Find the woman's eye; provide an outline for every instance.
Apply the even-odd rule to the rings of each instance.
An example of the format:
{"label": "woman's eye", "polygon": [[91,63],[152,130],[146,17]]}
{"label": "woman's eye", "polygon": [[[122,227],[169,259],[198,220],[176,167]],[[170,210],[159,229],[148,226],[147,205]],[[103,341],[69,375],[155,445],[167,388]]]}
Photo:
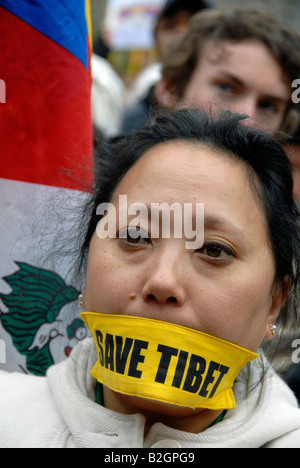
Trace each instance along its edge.
{"label": "woman's eye", "polygon": [[215,244],[206,244],[197,252],[211,259],[216,259],[223,260],[229,258],[230,256],[235,257],[235,255],[232,249],[231,248]]}
{"label": "woman's eye", "polygon": [[129,227],[124,229],[123,229],[119,232],[118,237],[120,239],[132,245],[144,244],[148,244],[152,242],[151,241],[149,234],[145,231],[137,227]]}
{"label": "woman's eye", "polygon": [[219,247],[213,246],[209,247],[208,246],[205,250],[205,253],[210,257],[215,258],[219,258],[225,255],[227,255],[226,252]]}

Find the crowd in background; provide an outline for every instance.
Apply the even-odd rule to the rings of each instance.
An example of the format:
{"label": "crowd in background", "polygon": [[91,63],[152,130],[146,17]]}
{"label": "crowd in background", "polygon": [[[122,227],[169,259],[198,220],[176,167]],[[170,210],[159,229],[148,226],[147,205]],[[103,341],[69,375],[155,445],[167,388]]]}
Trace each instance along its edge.
{"label": "crowd in background", "polygon": [[[156,105],[174,108],[175,102],[169,103],[171,93],[176,99],[176,105],[208,107],[212,105],[246,114],[250,117],[252,125],[271,130],[282,130],[292,137],[287,149],[294,167],[295,199],[300,202],[300,132],[298,124],[298,106],[292,102],[292,83],[298,79],[298,62],[297,37],[293,38],[293,33],[289,34],[290,24],[284,20],[280,20],[267,9],[258,7],[252,11],[253,27],[238,34],[238,24],[245,25],[247,13],[228,22],[228,28],[218,33],[219,23],[226,23],[226,8],[218,19],[213,15],[219,8],[210,1],[194,0],[185,1],[171,0],[166,2],[155,23],[153,32],[156,48],[155,60],[147,66],[129,83],[109,62],[110,47],[101,36],[95,43],[92,59],[93,80],[92,95],[92,104],[95,140],[96,145],[102,138],[112,137],[141,128],[147,121]],[[215,87],[212,94],[202,79],[206,73],[220,73],[212,62],[206,61],[206,69],[200,69],[199,63],[193,63],[191,71],[181,78],[188,81],[193,77],[198,89],[196,94],[180,93],[175,81],[180,78],[169,78],[176,68],[183,68],[185,64],[176,63],[177,55],[185,53],[185,49],[194,47],[186,43],[195,32],[198,43],[206,44],[218,38],[219,42],[214,49],[206,52],[207,57],[216,53],[223,40],[245,42],[249,38],[268,46],[269,58],[272,62],[281,65],[276,69],[288,74],[287,83],[288,93],[284,98],[284,112],[288,111],[283,126],[272,123],[272,119],[277,111],[279,102],[268,102],[274,83],[274,68],[267,73],[268,67],[263,65],[256,57],[253,63],[258,79],[254,84],[249,77],[243,90],[234,87],[229,79]],[[242,48],[240,54],[235,57],[235,61],[224,65],[230,67],[233,76],[246,67],[248,60]],[[264,115],[257,121],[260,105],[265,106]],[[197,60],[200,61],[200,51],[190,50],[190,54],[197,53]],[[259,28],[264,28],[264,22],[269,26],[262,35]],[[228,31],[236,25],[236,31]],[[190,20],[196,15],[191,27]],[[186,60],[194,59],[187,55]],[[266,100],[260,104],[259,99]],[[258,25],[254,25],[257,17]],[[275,32],[276,28],[278,32],[277,38]]]}

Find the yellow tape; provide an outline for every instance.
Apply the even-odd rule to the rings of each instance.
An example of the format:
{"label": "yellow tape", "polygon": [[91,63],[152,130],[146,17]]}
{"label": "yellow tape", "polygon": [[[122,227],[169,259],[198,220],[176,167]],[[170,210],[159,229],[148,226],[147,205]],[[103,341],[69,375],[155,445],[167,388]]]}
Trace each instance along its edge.
{"label": "yellow tape", "polygon": [[236,405],[232,389],[236,376],[246,363],[258,357],[256,353],[224,340],[184,327],[160,321],[143,318],[86,312],[81,315],[92,334],[98,354],[98,361],[90,374],[102,384],[117,392],[190,408],[205,408],[217,410],[234,409]]}

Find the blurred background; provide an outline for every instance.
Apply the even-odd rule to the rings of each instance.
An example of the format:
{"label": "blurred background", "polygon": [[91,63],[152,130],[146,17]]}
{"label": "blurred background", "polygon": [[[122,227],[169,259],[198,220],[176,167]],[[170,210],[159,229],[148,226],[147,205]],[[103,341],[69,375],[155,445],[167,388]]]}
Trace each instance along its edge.
{"label": "blurred background", "polygon": [[[134,1],[130,0],[91,0],[94,48],[99,52],[99,40],[103,41],[108,50],[103,49],[102,55],[106,58],[121,77],[126,87],[130,87],[133,81],[141,71],[150,64],[157,60],[157,51],[154,45],[145,47],[146,39],[141,44],[141,32],[149,28],[149,16],[154,24],[159,11],[164,7],[166,0],[138,0]],[[110,42],[110,36],[109,27],[116,27],[113,16],[119,13],[113,10],[118,8],[122,9],[135,4],[140,7],[146,5],[147,9],[146,13],[148,22],[145,27],[145,15],[139,26],[141,30],[135,34],[136,44],[125,44],[128,41],[123,41],[123,47],[121,37],[116,47]],[[250,5],[248,0],[214,0],[215,6],[223,6],[235,4],[248,6],[258,5],[262,5],[279,15],[282,19],[290,22],[300,29],[300,0],[265,0],[262,2],[251,2]],[[134,11],[131,6],[131,12],[129,7],[124,16],[124,10],[122,11],[123,19],[129,20],[129,16],[137,11],[136,6]],[[134,37],[133,27],[131,29]]]}

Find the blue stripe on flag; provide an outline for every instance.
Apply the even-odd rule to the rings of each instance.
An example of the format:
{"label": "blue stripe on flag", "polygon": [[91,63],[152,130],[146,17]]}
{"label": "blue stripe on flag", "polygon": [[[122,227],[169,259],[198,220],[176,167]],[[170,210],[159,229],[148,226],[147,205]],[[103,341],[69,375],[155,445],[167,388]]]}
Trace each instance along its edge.
{"label": "blue stripe on flag", "polygon": [[51,39],[69,51],[83,63],[86,68],[88,68],[88,58],[87,37],[88,31],[86,22],[85,7],[85,0],[0,0],[0,5],[18,17],[26,22],[37,30]]}

